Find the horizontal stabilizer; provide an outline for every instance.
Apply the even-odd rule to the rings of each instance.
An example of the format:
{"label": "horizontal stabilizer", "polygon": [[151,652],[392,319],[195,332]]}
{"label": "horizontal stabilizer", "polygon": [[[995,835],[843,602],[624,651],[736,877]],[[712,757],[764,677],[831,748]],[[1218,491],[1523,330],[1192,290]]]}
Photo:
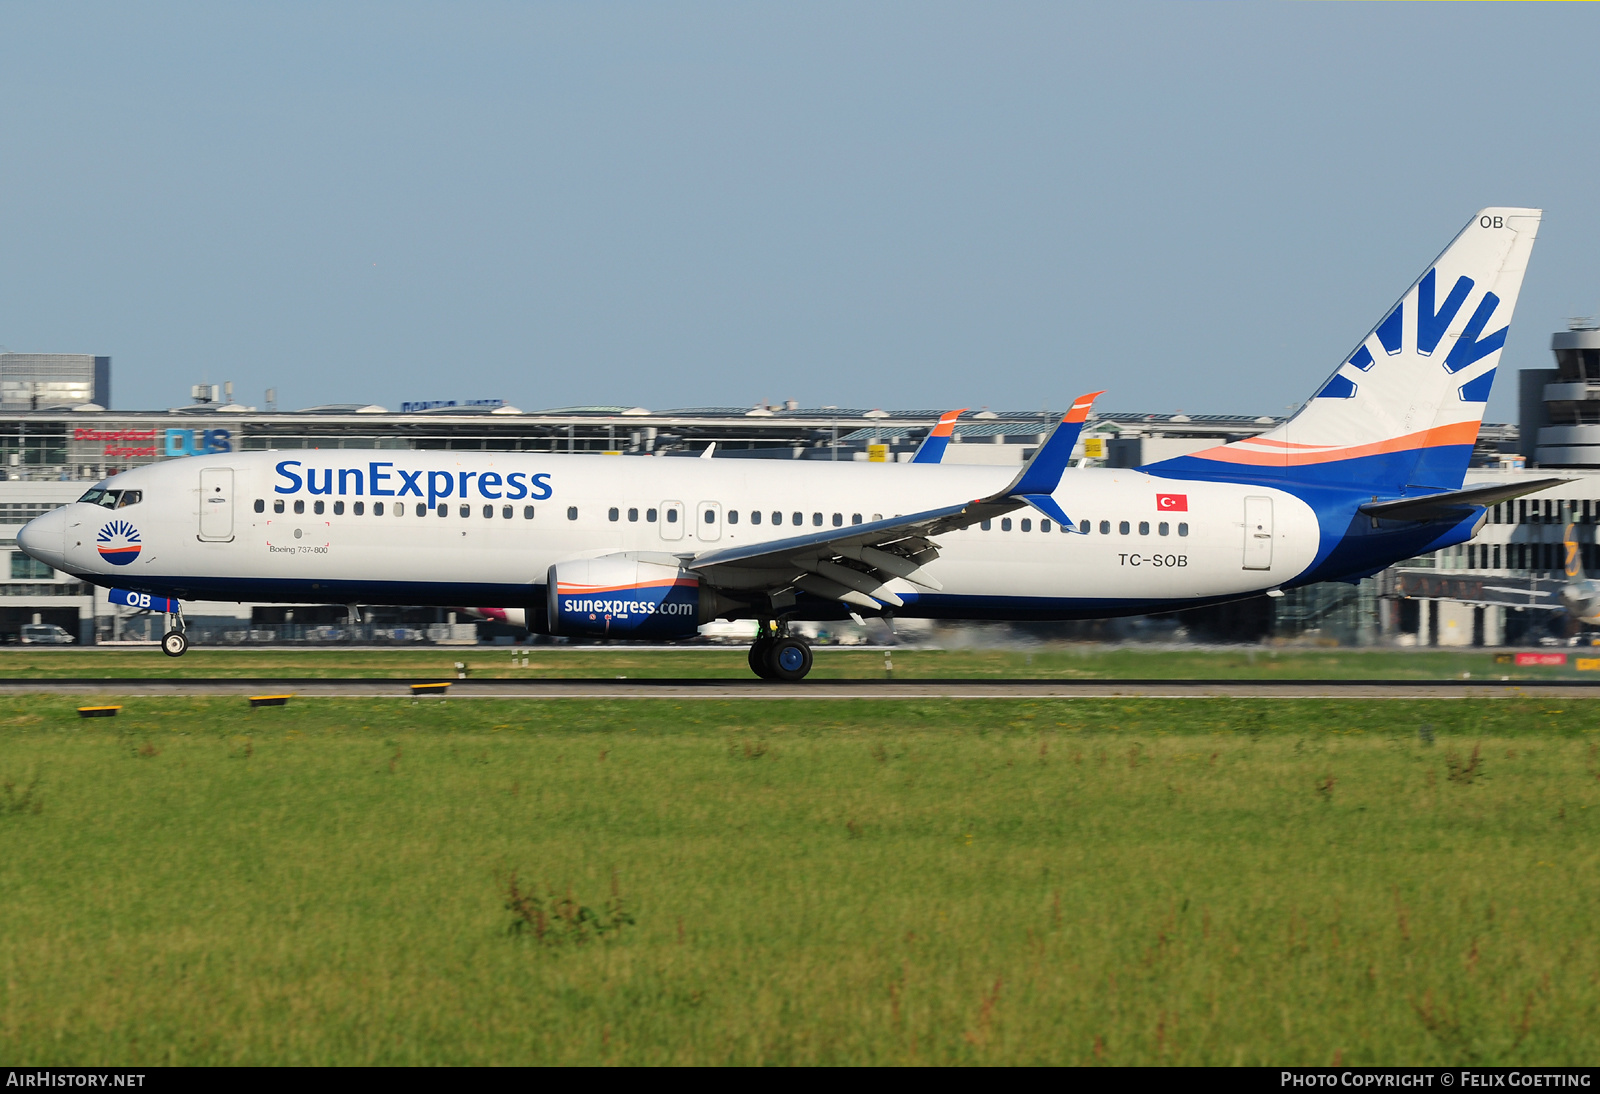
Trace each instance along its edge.
{"label": "horizontal stabilizer", "polygon": [[1417,497],[1372,502],[1359,507],[1367,515],[1386,519],[1423,521],[1440,519],[1472,508],[1488,506],[1575,480],[1568,478],[1546,478],[1505,484],[1492,484],[1468,487],[1459,490]]}

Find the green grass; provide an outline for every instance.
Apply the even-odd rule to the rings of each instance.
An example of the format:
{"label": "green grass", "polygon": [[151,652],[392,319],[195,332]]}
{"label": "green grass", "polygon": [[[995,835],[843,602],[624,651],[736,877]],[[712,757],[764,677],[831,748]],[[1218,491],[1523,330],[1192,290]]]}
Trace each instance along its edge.
{"label": "green grass", "polygon": [[[708,678],[751,679],[744,646],[678,651],[543,646],[528,649],[529,666],[513,665],[510,648],[492,647],[356,650],[323,649],[281,650],[194,647],[180,659],[167,658],[154,649],[67,649],[13,648],[0,651],[0,676],[101,678],[292,677],[454,678],[456,661],[468,664],[475,678]],[[1600,650],[1569,649],[1567,667],[1521,667],[1496,663],[1494,652],[1481,650],[1305,649],[1271,647],[1211,650],[1108,648],[1095,645],[1049,644],[1036,649],[928,650],[898,649],[891,654],[895,679],[971,678],[1098,679],[1156,678],[1321,679],[1348,678],[1441,680],[1462,678],[1463,673],[1494,679],[1600,679],[1600,673],[1575,671],[1575,657],[1600,655]],[[885,653],[821,648],[812,675],[819,679],[883,679]]]}
{"label": "green grass", "polygon": [[[831,1063],[1587,1064],[1600,1049],[1599,703],[1511,701],[553,701],[304,700],[251,713],[236,699],[131,698],[115,721],[78,721],[67,697],[0,698],[0,1056],[16,1064]],[[541,938],[506,907],[513,872],[520,893],[586,905],[615,930],[574,932],[554,911]]]}

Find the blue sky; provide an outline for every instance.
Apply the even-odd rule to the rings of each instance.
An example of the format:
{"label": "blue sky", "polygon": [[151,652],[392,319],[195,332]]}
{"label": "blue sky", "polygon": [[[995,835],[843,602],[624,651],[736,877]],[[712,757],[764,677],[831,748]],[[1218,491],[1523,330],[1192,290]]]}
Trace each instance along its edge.
{"label": "blue sky", "polygon": [[[1107,387],[1106,409],[1277,412],[1307,396],[1478,207],[1540,205],[1547,213],[1501,368],[1546,367],[1550,332],[1600,308],[1600,144],[1594,131],[1596,11],[1592,5],[747,4],[0,5],[0,343],[13,350],[111,353],[119,408],[179,405],[193,382],[233,380],[249,404],[274,385],[285,408],[340,401],[502,397],[526,409],[582,404],[749,406],[763,398],[845,406],[1063,408],[1080,391]],[[1503,374],[1488,417],[1515,418],[1515,382]]]}

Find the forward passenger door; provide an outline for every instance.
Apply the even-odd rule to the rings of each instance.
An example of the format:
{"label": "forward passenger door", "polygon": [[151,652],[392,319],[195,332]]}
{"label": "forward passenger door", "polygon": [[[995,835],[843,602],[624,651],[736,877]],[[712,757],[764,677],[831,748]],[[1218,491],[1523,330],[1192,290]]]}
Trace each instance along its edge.
{"label": "forward passenger door", "polygon": [[234,471],[230,468],[205,468],[200,471],[199,508],[199,539],[204,541],[225,542],[233,539],[234,507],[233,486]]}

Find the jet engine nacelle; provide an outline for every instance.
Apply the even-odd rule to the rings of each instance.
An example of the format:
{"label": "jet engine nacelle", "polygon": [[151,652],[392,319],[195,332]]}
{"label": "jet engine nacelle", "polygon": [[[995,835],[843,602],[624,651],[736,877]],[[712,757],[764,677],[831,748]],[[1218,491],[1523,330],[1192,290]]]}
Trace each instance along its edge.
{"label": "jet engine nacelle", "polygon": [[560,562],[549,568],[547,605],[549,632],[557,635],[638,639],[681,639],[696,635],[699,625],[736,606],[702,585],[698,576],[672,561],[657,561],[624,554]]}

